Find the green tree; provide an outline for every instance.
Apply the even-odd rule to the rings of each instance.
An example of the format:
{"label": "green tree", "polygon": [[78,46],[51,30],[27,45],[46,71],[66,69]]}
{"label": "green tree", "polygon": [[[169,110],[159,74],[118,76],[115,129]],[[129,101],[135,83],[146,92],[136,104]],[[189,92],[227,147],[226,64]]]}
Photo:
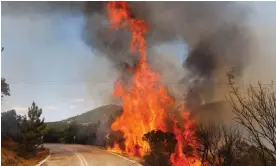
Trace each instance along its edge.
{"label": "green tree", "polygon": [[19,150],[20,154],[29,156],[31,155],[32,156],[36,154],[36,152],[42,143],[42,142],[41,138],[43,134],[43,130],[44,130],[46,126],[44,122],[44,117],[42,120],[40,117],[42,113],[42,109],[40,108],[33,102],[30,108],[28,108],[28,116],[21,116],[18,118],[19,126],[21,131],[20,138]]}
{"label": "green tree", "polygon": [[15,111],[16,110],[11,110],[1,113],[1,133],[2,138],[5,137],[11,137],[15,140],[19,133],[19,130],[17,124],[17,115]]}
{"label": "green tree", "polygon": [[46,126],[45,132],[43,136],[43,141],[47,143],[60,143],[61,135],[62,134],[63,136],[63,133],[59,132],[57,129],[53,128],[47,128]]}
{"label": "green tree", "polygon": [[5,78],[1,78],[1,98],[4,96],[10,96],[10,91],[9,84],[7,83]]}
{"label": "green tree", "polygon": [[66,143],[76,143],[75,140],[76,142],[77,127],[77,125],[75,121],[71,122],[73,123],[68,124],[68,128],[66,130],[65,128],[64,134],[65,136],[63,141]]}
{"label": "green tree", "polygon": [[[10,91],[9,84],[7,83],[5,78],[1,78],[1,98],[4,96],[10,96]],[[1,52],[3,52],[4,48],[5,47],[2,47]]]}

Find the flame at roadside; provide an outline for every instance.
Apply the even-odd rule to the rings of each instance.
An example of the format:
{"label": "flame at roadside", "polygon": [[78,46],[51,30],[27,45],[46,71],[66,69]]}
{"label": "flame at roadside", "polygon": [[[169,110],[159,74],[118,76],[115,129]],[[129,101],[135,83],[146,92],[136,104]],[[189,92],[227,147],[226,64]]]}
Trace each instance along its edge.
{"label": "flame at roadside", "polygon": [[[193,121],[189,120],[189,113],[181,111],[181,117],[185,122],[183,127],[177,125],[177,121],[166,113],[166,109],[174,106],[175,102],[174,98],[168,94],[168,92],[165,86],[161,84],[162,81],[159,75],[151,70],[147,60],[146,52],[147,48],[145,37],[149,26],[142,20],[132,18],[127,2],[109,2],[107,7],[108,13],[108,17],[111,23],[111,27],[114,31],[119,28],[125,28],[131,32],[130,52],[139,54],[139,61],[137,65],[130,70],[133,74],[131,82],[127,85],[121,80],[116,81],[114,88],[114,95],[122,99],[123,105],[123,114],[114,121],[111,127],[113,131],[120,131],[124,134],[125,140],[125,148],[124,153],[140,157],[144,156],[149,149],[149,144],[145,141],[142,140],[143,135],[153,130],[160,130],[164,132],[167,132],[165,121],[167,119],[174,121],[173,131],[178,141],[176,147],[175,152],[171,155],[170,160],[172,164],[177,166],[182,165],[197,165],[197,158],[193,156],[188,158],[183,152],[183,145],[186,144],[194,148],[196,147],[196,143],[191,141],[194,133],[192,130]],[[121,153],[123,152],[116,143],[112,150]]]}

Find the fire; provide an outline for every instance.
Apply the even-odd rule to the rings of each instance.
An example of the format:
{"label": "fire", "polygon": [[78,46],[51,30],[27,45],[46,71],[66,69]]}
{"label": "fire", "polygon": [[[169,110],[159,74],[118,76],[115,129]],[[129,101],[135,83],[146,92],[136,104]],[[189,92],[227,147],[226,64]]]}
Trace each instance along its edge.
{"label": "fire", "polygon": [[[183,154],[182,146],[184,142],[193,135],[193,131],[190,130],[192,123],[189,119],[189,114],[184,112],[182,113],[182,117],[186,122],[184,125],[184,133],[176,124],[177,122],[172,117],[167,115],[166,109],[174,106],[175,102],[174,98],[168,94],[168,92],[165,86],[161,84],[162,81],[159,75],[151,70],[147,60],[146,52],[147,48],[145,37],[149,28],[147,24],[142,20],[132,18],[127,2],[117,2],[108,2],[108,17],[111,23],[111,27],[116,30],[118,28],[125,28],[130,31],[132,35],[130,45],[130,51],[133,53],[137,52],[140,57],[138,64],[133,70],[133,76],[131,82],[131,84],[126,87],[121,80],[116,81],[114,88],[114,94],[116,97],[120,97],[123,102],[123,114],[115,120],[111,127],[114,131],[121,131],[126,139],[125,142],[125,153],[137,156],[144,156],[149,149],[149,146],[147,142],[142,140],[143,135],[148,132],[154,130],[160,130],[166,133],[166,126],[164,121],[169,118],[174,121],[174,133],[178,141],[175,152],[171,157],[171,162],[175,165],[196,165],[191,158],[187,157]],[[122,152],[118,145],[111,149],[118,152]],[[189,142],[189,144],[196,144],[193,142]]]}
{"label": "fire", "polygon": [[119,143],[115,143],[113,148],[109,147],[106,149],[109,151],[120,153],[124,153],[123,152],[120,148],[118,144]]}
{"label": "fire", "polygon": [[175,120],[174,122],[173,131],[176,136],[177,142],[176,149],[174,153],[170,156],[170,160],[173,165],[176,166],[191,165],[196,166],[200,166],[201,164],[200,160],[199,160],[193,156],[196,156],[195,152],[193,151],[194,149],[191,150],[192,154],[189,154],[192,156],[185,156],[185,154],[183,152],[183,145],[191,146],[194,148],[195,148],[197,144],[194,137],[194,123],[193,121],[189,119],[189,113],[187,112],[181,111],[181,117],[185,122],[183,128],[182,126],[183,131],[177,126],[177,122]]}

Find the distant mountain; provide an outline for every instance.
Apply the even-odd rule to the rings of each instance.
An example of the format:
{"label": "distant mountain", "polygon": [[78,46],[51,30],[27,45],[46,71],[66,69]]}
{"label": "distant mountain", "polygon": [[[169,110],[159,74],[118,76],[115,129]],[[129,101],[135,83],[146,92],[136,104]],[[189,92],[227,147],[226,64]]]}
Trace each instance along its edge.
{"label": "distant mountain", "polygon": [[67,126],[68,126],[68,124],[75,122],[78,124],[82,124],[83,125],[93,123],[97,123],[100,121],[103,123],[107,122],[110,118],[115,118],[121,114],[122,112],[122,108],[121,106],[110,104],[112,105],[107,105],[99,107],[84,113],[61,121],[53,122],[49,122],[46,124],[50,127],[53,127],[58,126],[63,128]]}
{"label": "distant mountain", "polygon": [[115,117],[121,114],[122,110],[122,107],[117,105],[105,105],[84,113],[80,115],[78,115],[74,117],[69,118],[63,121],[67,122],[74,121],[75,121],[78,123],[97,123],[99,120],[103,122],[107,121],[110,117]]}
{"label": "distant mountain", "polygon": [[[56,128],[63,129],[69,125],[67,124],[76,123],[81,125],[85,125],[93,123],[98,123],[100,120],[102,124],[106,124],[110,119],[110,118],[114,118],[114,119],[122,113],[122,107],[117,105],[105,105],[76,116],[60,121],[54,122],[49,122],[47,123],[48,127],[52,128]],[[218,122],[230,122],[233,118],[233,114],[232,116],[231,111],[228,103],[224,101],[218,101],[220,102],[215,102],[202,105],[195,111],[192,112],[192,116],[194,116],[196,120],[203,121],[214,121],[214,120]]]}

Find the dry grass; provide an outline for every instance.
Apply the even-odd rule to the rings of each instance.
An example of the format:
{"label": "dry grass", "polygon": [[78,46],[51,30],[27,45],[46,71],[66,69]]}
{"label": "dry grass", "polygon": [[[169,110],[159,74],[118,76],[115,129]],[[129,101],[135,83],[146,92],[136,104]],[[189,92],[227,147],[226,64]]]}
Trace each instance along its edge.
{"label": "dry grass", "polygon": [[36,156],[35,158],[28,159],[28,160],[18,156],[15,150],[16,150],[17,144],[11,140],[4,140],[2,141],[1,150],[1,165],[4,166],[32,166],[38,164],[38,163],[49,155],[49,151],[48,149],[39,151]]}

